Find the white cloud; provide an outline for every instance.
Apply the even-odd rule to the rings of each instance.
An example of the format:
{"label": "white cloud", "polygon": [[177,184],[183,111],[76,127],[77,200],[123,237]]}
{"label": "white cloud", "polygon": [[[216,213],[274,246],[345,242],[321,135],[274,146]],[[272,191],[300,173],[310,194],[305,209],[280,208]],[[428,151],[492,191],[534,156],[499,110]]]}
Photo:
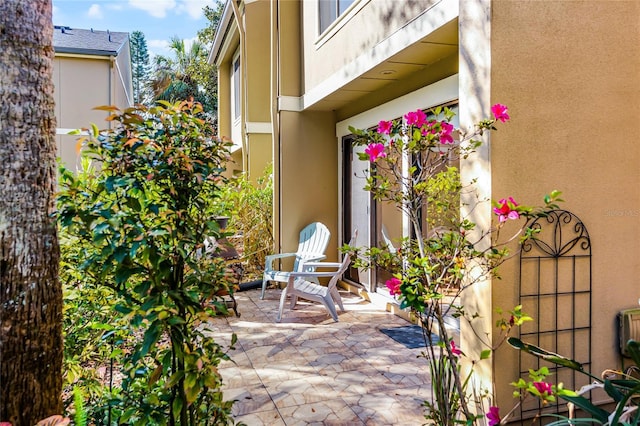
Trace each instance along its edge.
{"label": "white cloud", "polygon": [[87,12],[87,16],[91,18],[93,18],[102,19],[103,17],[101,6],[97,4],[92,4],[88,10]]}
{"label": "white cloud", "polygon": [[[161,55],[167,57],[172,58],[175,56],[173,51],[170,47],[170,40],[153,39],[155,40],[147,40],[147,46],[151,56]],[[183,39],[185,45],[185,49],[189,51],[194,42],[198,40],[197,35],[196,37]]]}
{"label": "white cloud", "polygon": [[120,3],[107,3],[105,7],[110,10],[114,10],[119,11],[124,9],[124,6]]}
{"label": "white cloud", "polygon": [[182,0],[179,6],[179,10],[180,12],[184,10],[191,18],[195,20],[200,19],[203,15],[203,8],[208,5],[209,6],[214,6],[214,0]]}
{"label": "white cloud", "polygon": [[185,50],[188,51],[190,50],[194,42],[198,40],[198,38],[197,36],[192,38],[187,39],[183,39],[185,46]]}
{"label": "white cloud", "polygon": [[154,56],[159,55],[166,56],[170,56],[169,41],[167,40],[161,40],[156,39],[156,40],[147,40],[147,46],[151,55]]}
{"label": "white cloud", "polygon": [[129,0],[129,5],[134,8],[140,9],[148,13],[152,16],[158,18],[162,18],[166,17],[168,11],[173,10],[176,6],[176,0]]}
{"label": "white cloud", "polygon": [[64,20],[65,22],[66,16],[62,12],[59,7],[53,5],[52,10],[52,20],[55,25],[64,25]]}

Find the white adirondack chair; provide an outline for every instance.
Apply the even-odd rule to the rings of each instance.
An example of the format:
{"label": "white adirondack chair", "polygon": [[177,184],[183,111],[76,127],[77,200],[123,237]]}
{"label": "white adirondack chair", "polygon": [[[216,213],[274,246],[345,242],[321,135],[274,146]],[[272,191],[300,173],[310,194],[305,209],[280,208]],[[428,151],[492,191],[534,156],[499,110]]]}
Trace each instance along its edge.
{"label": "white adirondack chair", "polygon": [[[298,249],[295,253],[285,253],[270,255],[266,256],[265,267],[263,275],[262,289],[260,299],[264,299],[266,288],[268,281],[282,282],[286,284],[292,271],[297,272],[302,270],[303,261],[318,261],[325,258],[325,253],[330,237],[330,232],[326,226],[319,222],[314,222],[304,227],[300,233]],[[275,269],[274,261],[289,257],[295,257],[293,267],[291,271],[283,271]]]}
{"label": "white adirondack chair", "polygon": [[[339,306],[341,311],[344,312],[344,308],[341,297],[337,288],[337,283],[351,263],[349,254],[345,254],[342,262],[305,262],[303,266],[305,270],[297,272],[290,273],[286,288],[282,291],[277,319],[277,323],[281,321],[282,314],[287,294],[291,297],[290,309],[294,309],[297,302],[298,297],[308,300],[322,303],[327,309],[334,321],[338,322],[338,317],[335,304]],[[327,286],[320,285],[316,279],[320,277],[331,277]],[[357,236],[357,230],[355,230],[349,245],[351,246],[355,243]],[[317,269],[332,268],[334,271],[320,271]],[[306,269],[308,267],[314,268],[313,271]]]}

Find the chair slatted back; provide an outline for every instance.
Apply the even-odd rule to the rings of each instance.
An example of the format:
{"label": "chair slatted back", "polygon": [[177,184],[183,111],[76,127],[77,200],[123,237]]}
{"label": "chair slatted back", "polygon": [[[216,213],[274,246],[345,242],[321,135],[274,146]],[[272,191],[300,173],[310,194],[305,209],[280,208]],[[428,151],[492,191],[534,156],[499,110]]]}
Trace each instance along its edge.
{"label": "chair slatted back", "polygon": [[314,222],[302,229],[300,233],[299,244],[296,254],[293,270],[296,271],[300,271],[305,260],[323,255],[325,252],[329,242],[330,236],[330,231],[325,225],[319,222]]}

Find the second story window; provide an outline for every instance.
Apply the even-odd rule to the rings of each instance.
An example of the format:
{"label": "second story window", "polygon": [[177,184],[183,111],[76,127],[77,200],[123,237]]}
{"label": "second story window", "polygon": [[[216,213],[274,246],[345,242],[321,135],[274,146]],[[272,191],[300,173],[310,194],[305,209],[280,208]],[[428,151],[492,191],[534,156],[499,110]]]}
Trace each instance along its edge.
{"label": "second story window", "polygon": [[354,0],[318,0],[319,6],[320,33],[322,33],[342,14],[354,3]]}
{"label": "second story window", "polygon": [[234,115],[234,119],[238,119],[240,116],[240,58],[238,57],[233,63],[233,89]]}

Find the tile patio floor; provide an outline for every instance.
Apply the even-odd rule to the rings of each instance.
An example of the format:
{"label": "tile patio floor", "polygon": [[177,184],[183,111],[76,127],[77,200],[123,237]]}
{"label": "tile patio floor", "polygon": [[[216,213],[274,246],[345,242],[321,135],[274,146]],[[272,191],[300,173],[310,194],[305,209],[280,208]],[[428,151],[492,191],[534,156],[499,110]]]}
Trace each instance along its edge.
{"label": "tile patio floor", "polygon": [[423,349],[409,349],[382,333],[378,329],[409,325],[407,321],[383,310],[353,294],[342,292],[346,313],[339,312],[339,322],[335,323],[321,305],[301,301],[293,312],[286,306],[281,324],[275,322],[281,290],[268,290],[264,301],[259,299],[259,289],[237,293],[239,316],[218,317],[210,324],[216,340],[223,344],[229,341],[232,331],[238,336],[236,349],[230,353],[234,362],[223,362],[219,367],[225,384],[223,389],[225,400],[237,399],[233,409],[234,418],[250,426],[258,425],[420,425],[425,423],[421,404],[429,395],[429,378],[426,360],[418,356]]}

